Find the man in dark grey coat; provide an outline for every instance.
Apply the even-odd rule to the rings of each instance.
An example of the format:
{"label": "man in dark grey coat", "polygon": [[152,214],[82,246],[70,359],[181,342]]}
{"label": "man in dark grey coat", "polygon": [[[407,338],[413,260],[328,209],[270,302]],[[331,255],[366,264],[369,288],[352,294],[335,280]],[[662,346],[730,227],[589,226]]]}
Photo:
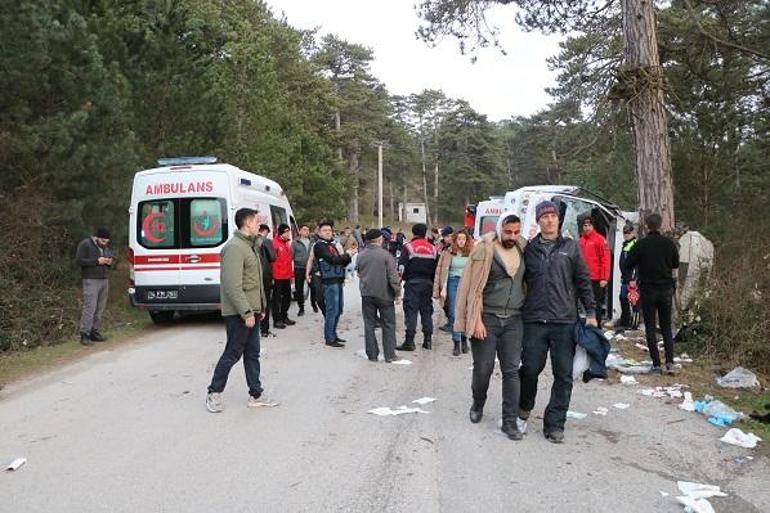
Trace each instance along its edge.
{"label": "man in dark grey coat", "polygon": [[110,238],[109,230],[105,228],[99,228],[94,235],[83,240],[79,243],[76,253],[76,260],[82,271],[82,292],[83,296],[82,311],[80,322],[80,340],[83,345],[91,345],[95,342],[101,342],[107,339],[98,332],[101,326],[103,314],[106,308],[109,291],[109,271],[113,262],[113,254],[108,246]]}
{"label": "man in dark grey coat", "polygon": [[358,272],[364,321],[365,339],[365,348],[368,359],[375,362],[378,360],[379,352],[375,331],[378,315],[381,321],[383,342],[383,350],[385,361],[389,363],[396,359],[395,304],[399,299],[401,288],[395,260],[389,252],[382,247],[383,239],[381,231],[376,229],[370,229],[366,234],[366,249],[358,255],[356,267]]}
{"label": "man in dark grey coat", "polygon": [[538,377],[544,368],[549,351],[554,379],[550,399],[543,417],[543,431],[546,438],[553,443],[563,443],[566,416],[571,398],[572,386],[572,368],[575,351],[574,327],[578,319],[576,297],[580,300],[586,311],[586,324],[597,327],[594,296],[589,272],[577,242],[562,236],[559,232],[558,207],[550,201],[543,201],[536,206],[536,219],[541,231],[525,248],[524,257],[526,268],[524,279],[528,290],[523,309],[524,332],[522,362],[519,372],[521,384],[519,415],[522,420],[527,420],[534,406],[538,385]]}

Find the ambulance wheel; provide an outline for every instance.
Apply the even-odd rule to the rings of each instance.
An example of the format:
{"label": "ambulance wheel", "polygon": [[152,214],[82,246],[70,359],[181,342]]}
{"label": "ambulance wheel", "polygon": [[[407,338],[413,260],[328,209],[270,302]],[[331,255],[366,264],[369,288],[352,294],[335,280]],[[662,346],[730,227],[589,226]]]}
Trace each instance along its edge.
{"label": "ambulance wheel", "polygon": [[172,322],[174,315],[175,311],[150,311],[149,313],[152,320],[156,324],[166,324]]}

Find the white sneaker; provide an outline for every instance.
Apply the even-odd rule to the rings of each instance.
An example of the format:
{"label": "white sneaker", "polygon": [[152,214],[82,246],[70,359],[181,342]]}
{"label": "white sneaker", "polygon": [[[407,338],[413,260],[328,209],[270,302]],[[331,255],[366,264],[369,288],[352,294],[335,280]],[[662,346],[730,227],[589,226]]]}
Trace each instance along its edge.
{"label": "white sneaker", "polygon": [[218,413],[223,411],[222,401],[220,393],[211,392],[206,395],[206,407],[209,412],[214,413]]}
{"label": "white sneaker", "polygon": [[278,406],[280,403],[271,400],[267,398],[263,395],[258,398],[255,398],[251,395],[248,400],[247,405],[249,408],[274,407]]}
{"label": "white sneaker", "polygon": [[528,422],[520,418],[517,418],[517,427],[519,431],[523,434],[526,434],[527,430],[527,426]]}

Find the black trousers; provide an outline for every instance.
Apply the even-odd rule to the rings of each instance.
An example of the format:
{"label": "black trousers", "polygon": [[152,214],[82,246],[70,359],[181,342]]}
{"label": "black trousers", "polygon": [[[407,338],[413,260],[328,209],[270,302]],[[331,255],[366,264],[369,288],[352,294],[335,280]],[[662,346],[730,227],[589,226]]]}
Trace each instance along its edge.
{"label": "black trousers", "polygon": [[596,316],[598,325],[601,329],[601,324],[603,316],[605,306],[605,299],[606,287],[600,287],[600,281],[592,281],[592,287],[595,301],[596,311]]}
{"label": "black trousers", "polygon": [[324,301],[322,281],[320,277],[315,274],[311,274],[310,292],[310,296],[311,306],[316,305],[319,309],[323,316],[325,310],[324,305]]}
{"label": "black trousers", "polygon": [[260,380],[260,341],[258,327],[247,328],[243,320],[237,315],[224,317],[227,336],[225,349],[215,368],[208,391],[218,393],[223,392],[225,388],[231,368],[243,357],[243,361],[247,383],[250,395],[256,398],[260,397],[263,391]]}
{"label": "black trousers", "polygon": [[575,350],[575,343],[573,338],[574,324],[532,323],[524,323],[524,335],[522,359],[522,365],[519,370],[521,382],[521,394],[519,406],[521,410],[530,411],[534,408],[538,384],[538,378],[545,366],[549,350],[554,381],[551,390],[550,400],[545,410],[543,423],[545,434],[559,429],[563,431],[570,402],[573,384],[572,369]]}
{"label": "black trousers", "polygon": [[306,268],[295,268],[295,300],[300,311],[304,310],[304,306],[305,298],[304,293],[306,284],[305,277]]}
{"label": "black trousers", "polygon": [[288,312],[291,301],[291,279],[286,279],[284,280],[274,280],[273,291],[273,296],[272,300],[273,304],[273,315],[274,323],[283,321],[288,318]]}
{"label": "black trousers", "polygon": [[654,366],[661,366],[660,357],[657,345],[656,316],[659,323],[660,329],[663,336],[666,362],[673,364],[674,352],[673,348],[672,317],[673,288],[668,286],[653,286],[647,285],[640,288],[641,307],[644,320],[646,338],[652,361]]}
{"label": "black trousers", "polygon": [[265,316],[260,322],[260,330],[263,335],[267,334],[269,332],[271,309],[272,311],[273,283],[272,277],[263,281],[263,287],[265,295]]}
{"label": "black trousers", "polygon": [[487,332],[487,337],[482,339],[471,338],[471,348],[473,357],[472,394],[475,405],[483,405],[486,401],[489,384],[495,365],[495,355],[499,359],[502,376],[502,424],[515,426],[519,410],[520,388],[519,365],[521,360],[523,328],[521,316],[517,315],[503,319],[490,314],[484,314],[482,318]]}
{"label": "black trousers", "polygon": [[396,318],[394,302],[367,296],[362,296],[362,309],[364,321],[365,349],[368,358],[373,359],[377,359],[379,355],[379,349],[375,331],[379,320],[381,320],[383,345],[383,352],[386,360],[396,360],[395,348],[396,344]]}
{"label": "black trousers", "polygon": [[417,320],[418,312],[421,320],[423,334],[426,338],[432,336],[433,330],[433,324],[432,320],[433,308],[432,298],[433,286],[432,282],[427,280],[413,280],[405,283],[404,290],[403,306],[405,317],[405,336],[406,340],[413,341],[416,333]]}

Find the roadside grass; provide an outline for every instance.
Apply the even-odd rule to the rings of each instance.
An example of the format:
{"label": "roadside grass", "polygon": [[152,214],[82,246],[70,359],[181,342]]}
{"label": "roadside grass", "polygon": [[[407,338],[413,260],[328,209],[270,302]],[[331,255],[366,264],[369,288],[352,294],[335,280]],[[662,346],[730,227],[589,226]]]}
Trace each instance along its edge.
{"label": "roadside grass", "polygon": [[[635,376],[641,385],[649,387],[672,385],[676,383],[687,385],[692,393],[694,400],[703,400],[706,395],[710,395],[737,410],[746,414],[747,419],[736,422],[732,427],[737,427],[745,432],[753,432],[763,440],[755,450],[758,454],[770,456],[770,424],[757,421],[747,416],[753,413],[763,415],[770,412],[770,390],[767,386],[770,380],[767,376],[757,375],[764,387],[753,390],[722,388],[716,384],[715,378],[729,372],[733,366],[711,360],[705,356],[694,356],[688,353],[694,359],[693,363],[684,363],[681,371],[675,375],[652,376],[640,375]],[[612,342],[622,357],[641,361],[649,359],[649,353],[633,346],[634,342],[644,343],[644,341],[632,338],[619,344]],[[682,347],[676,346],[676,355],[681,354]],[[668,402],[679,403],[681,399]]]}

